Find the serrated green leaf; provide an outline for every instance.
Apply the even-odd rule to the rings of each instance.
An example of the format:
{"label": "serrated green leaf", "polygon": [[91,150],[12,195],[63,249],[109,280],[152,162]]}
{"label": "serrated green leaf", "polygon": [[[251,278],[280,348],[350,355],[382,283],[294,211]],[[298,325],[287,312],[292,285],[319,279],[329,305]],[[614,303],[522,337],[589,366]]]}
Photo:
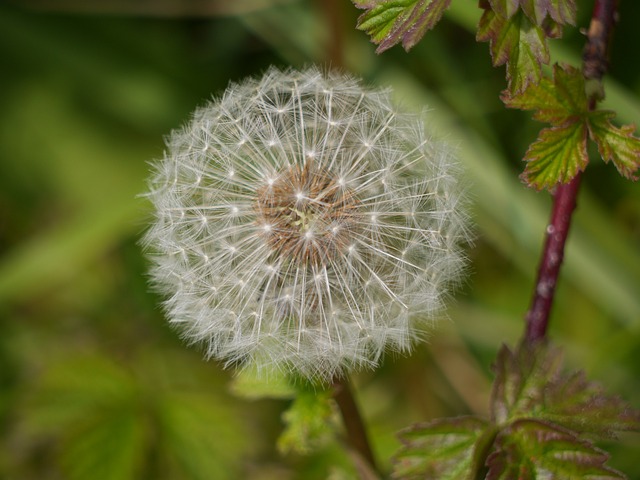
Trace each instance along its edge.
{"label": "serrated green leaf", "polygon": [[611,124],[610,120],[615,115],[611,112],[599,111],[588,117],[588,122],[589,132],[592,139],[597,145],[599,153],[605,162],[612,161],[621,175],[629,179],[638,180],[635,174],[640,166],[640,138],[634,136],[635,129],[635,125],[626,125],[619,128]]}
{"label": "serrated green leaf", "polygon": [[[436,420],[428,423],[416,425],[401,432],[399,436],[403,446],[394,458],[393,473],[393,478],[406,480],[431,478],[445,480],[474,479],[477,472],[477,468],[483,465],[484,456],[481,451],[479,463],[476,454],[476,450],[485,450],[486,444],[484,434],[490,426],[486,421],[477,417],[468,416],[462,417]],[[488,439],[489,444],[493,437]]]}
{"label": "serrated green leaf", "polygon": [[542,342],[533,345],[523,344],[513,351],[504,346],[500,351],[494,367],[496,375],[491,401],[492,425],[474,417],[440,420],[408,429],[400,435],[404,446],[397,455],[394,467],[394,477],[403,479],[434,478],[455,479],[522,480],[583,478],[608,480],[625,478],[621,473],[606,466],[608,454],[594,446],[592,441],[609,438],[620,430],[638,430],[640,426],[640,413],[632,409],[618,398],[604,395],[598,385],[587,381],[583,373],[565,374],[562,370],[561,352]]}
{"label": "serrated green leaf", "polygon": [[489,41],[493,66],[507,65],[507,74],[508,90],[512,93],[522,92],[529,84],[538,83],[542,76],[541,65],[549,62],[549,53],[546,30],[541,26],[533,24],[522,10],[518,10],[510,17],[503,16],[493,10],[487,2],[481,2],[485,10],[480,20],[476,37],[478,41]]}
{"label": "serrated green leaf", "polygon": [[588,110],[588,102],[585,92],[585,82],[582,73],[576,68],[569,66],[562,66],[555,64],[553,70],[553,79],[543,77],[540,82],[530,86],[524,91],[514,94],[507,92],[503,93],[502,100],[508,108],[517,108],[523,110],[535,110],[533,118],[539,121],[549,123],[553,125],[563,125],[587,114]]}
{"label": "serrated green leaf", "polygon": [[498,15],[506,19],[510,18],[517,13],[520,7],[519,0],[488,0],[488,7],[481,7],[484,8],[489,8],[495,12]]}
{"label": "serrated green leaf", "polygon": [[605,162],[612,161],[620,173],[627,178],[636,180],[635,174],[640,166],[640,139],[634,136],[635,126],[616,127],[610,121],[614,116],[613,112],[596,110],[590,112],[585,87],[585,79],[578,69],[568,66],[555,65],[553,71],[553,79],[542,78],[540,82],[519,93],[504,92],[502,96],[503,101],[508,107],[534,111],[533,117],[537,120],[550,123],[552,128],[542,130],[537,140],[530,147],[524,158],[528,162],[522,177],[529,185],[538,189],[551,188],[559,182],[566,183],[586,167],[588,162],[586,141],[588,136],[596,143],[599,152]]}
{"label": "serrated green leaf", "polygon": [[543,391],[548,378],[555,378],[559,373],[561,366],[561,359],[558,350],[548,350],[544,345],[528,346],[521,346],[513,352],[504,344],[500,350],[493,368],[496,375],[491,396],[491,419],[498,424],[505,424],[513,418],[523,415],[532,414],[535,406],[544,403]]}
{"label": "serrated green leaf", "polygon": [[523,12],[527,17],[533,24],[541,26],[543,21],[546,17],[547,11],[547,5],[544,4],[547,2],[541,2],[538,0],[517,0]]}
{"label": "serrated green leaf", "polygon": [[333,437],[337,423],[336,414],[331,390],[316,391],[300,391],[288,410],[283,415],[285,427],[277,442],[278,449],[283,453],[294,452],[302,454],[308,454],[326,443]]}
{"label": "serrated green leaf", "polygon": [[516,442],[503,442],[499,450],[495,450],[487,459],[487,467],[490,467],[484,480],[511,480],[515,479],[522,480],[536,480],[536,471],[534,465],[521,450],[519,446]]}
{"label": "serrated green leaf", "polygon": [[588,165],[587,143],[588,131],[585,119],[589,113],[584,78],[580,71],[572,67],[555,65],[552,79],[544,78],[537,84],[529,86],[526,90],[517,93],[505,92],[501,98],[508,107],[534,111],[535,120],[551,123],[552,127],[541,131],[538,138],[529,148],[525,155],[526,166],[521,178],[529,185],[537,189],[551,189],[560,182],[567,183]]}
{"label": "serrated green leaf", "polygon": [[588,157],[586,143],[588,131],[585,124],[581,122],[574,122],[566,125],[544,129],[540,132],[538,139],[531,145],[525,155],[526,166],[522,176],[523,180],[529,185],[539,190],[544,188],[551,189],[559,182],[568,183],[578,172],[583,171],[588,163]]}
{"label": "serrated green leaf", "polygon": [[609,457],[607,453],[597,448],[590,443],[581,439],[573,432],[557,425],[538,420],[522,419],[514,422],[500,432],[495,441],[495,451],[487,458],[488,473],[487,480],[531,479],[544,478],[555,480],[586,478],[604,480],[625,479],[623,474],[605,465]]}
{"label": "serrated green leaf", "polygon": [[539,3],[546,6],[547,14],[556,22],[560,24],[565,24],[576,25],[576,15],[577,9],[575,0],[551,0],[547,2],[540,2],[536,1],[535,3]]}
{"label": "serrated green leaf", "polygon": [[378,45],[376,52],[381,53],[399,43],[408,51],[423,37],[426,32],[434,27],[441,18],[445,10],[449,7],[451,0],[353,0],[356,7],[368,10],[359,17],[357,27],[371,36],[372,42]]}
{"label": "serrated green leaf", "polygon": [[570,375],[566,374],[551,378],[545,390],[545,406],[538,411],[537,417],[580,433],[581,436],[588,436],[598,440],[616,438],[619,432],[637,430],[640,425],[640,417],[639,412],[633,409],[619,397],[606,395],[600,385],[594,382],[589,382],[583,371],[577,371]]}
{"label": "serrated green leaf", "polygon": [[506,425],[510,422],[523,418],[529,418],[551,423],[581,436],[586,435],[598,440],[613,438],[620,431],[636,430],[640,429],[640,413],[616,396],[607,396],[597,383],[588,381],[582,371],[567,374],[562,371],[562,358],[559,350],[541,344],[532,347],[524,345],[512,352],[505,346],[500,350],[494,369],[496,373],[491,406],[492,418],[499,424]]}
{"label": "serrated green leaf", "polygon": [[576,19],[576,9],[575,0],[552,0],[548,1],[530,0],[488,0],[494,12],[508,19],[512,16],[521,8],[531,22],[537,25],[542,26],[546,18],[550,18],[555,22],[561,25],[568,24],[575,25]]}

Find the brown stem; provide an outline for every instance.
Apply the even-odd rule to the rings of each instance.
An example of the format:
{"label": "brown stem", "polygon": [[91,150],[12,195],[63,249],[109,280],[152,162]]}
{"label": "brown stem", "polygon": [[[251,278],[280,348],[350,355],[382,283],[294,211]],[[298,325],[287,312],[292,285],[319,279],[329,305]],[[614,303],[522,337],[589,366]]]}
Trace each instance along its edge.
{"label": "brown stem", "polygon": [[333,382],[334,398],[341,413],[349,444],[358,455],[367,464],[364,464],[360,461],[355,464],[358,469],[362,478],[377,478],[376,471],[377,471],[376,464],[365,427],[364,423],[350,388],[346,379],[338,378]]}
{"label": "brown stem", "polygon": [[[576,206],[576,201],[581,179],[580,172],[573,180],[566,184],[559,185],[555,193],[550,223],[547,228],[547,235],[539,268],[534,292],[530,308],[526,315],[526,325],[525,342],[532,343],[545,339],[557,281],[564,254],[564,249],[570,225],[572,214]],[[596,0],[595,2],[583,56],[583,72],[587,82],[596,82],[599,86],[602,78],[608,67],[608,52],[612,31],[617,19],[617,0]],[[588,89],[589,101],[589,108],[594,109],[597,101],[603,97],[601,87],[596,89]]]}
{"label": "brown stem", "polygon": [[583,71],[584,75],[587,80],[596,80],[600,81],[608,69],[608,53],[613,30],[618,18],[618,0],[596,0],[595,2],[587,37],[587,41],[583,53]]}
{"label": "brown stem", "polygon": [[344,35],[344,16],[342,12],[344,0],[317,0],[318,7],[322,10],[329,30],[329,42],[327,46],[326,59],[332,69],[340,69],[344,67],[344,52],[345,48]]}

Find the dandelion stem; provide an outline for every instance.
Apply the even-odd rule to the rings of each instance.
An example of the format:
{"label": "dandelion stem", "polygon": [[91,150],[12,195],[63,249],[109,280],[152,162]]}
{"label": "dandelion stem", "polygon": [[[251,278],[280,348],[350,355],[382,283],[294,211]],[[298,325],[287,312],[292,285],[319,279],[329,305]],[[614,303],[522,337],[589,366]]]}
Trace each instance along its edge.
{"label": "dandelion stem", "polygon": [[376,463],[363,420],[356,402],[346,378],[335,378],[333,382],[334,398],[339,408],[350,446],[358,453],[360,457],[368,463],[367,468],[368,473],[363,475],[361,470],[361,476],[364,478],[372,478],[372,473],[377,471]]}
{"label": "dandelion stem", "polygon": [[[525,342],[532,343],[542,340],[546,335],[556,285],[563,258],[565,244],[569,230],[572,214],[576,207],[576,200],[581,180],[581,174],[579,173],[569,183],[559,185],[555,193],[550,222],[547,228],[547,236],[544,246],[531,306],[526,315],[526,325]],[[600,82],[608,67],[608,53],[611,36],[617,17],[618,0],[596,0],[594,6],[583,57],[583,72],[587,82],[596,82],[600,88],[588,88],[589,108],[593,111],[597,101],[603,97]]]}
{"label": "dandelion stem", "polygon": [[326,24],[329,31],[329,42],[326,47],[327,51],[326,56],[331,68],[339,69],[344,67],[344,21],[344,15],[342,11],[343,3],[341,0],[317,0],[318,7],[322,10],[325,17]]}

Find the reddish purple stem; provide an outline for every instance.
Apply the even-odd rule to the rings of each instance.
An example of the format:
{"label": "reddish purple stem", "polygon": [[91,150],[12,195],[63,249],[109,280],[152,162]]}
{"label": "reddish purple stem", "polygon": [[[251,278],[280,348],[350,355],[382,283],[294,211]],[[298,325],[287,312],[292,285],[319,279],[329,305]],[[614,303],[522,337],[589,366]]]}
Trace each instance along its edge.
{"label": "reddish purple stem", "polygon": [[[530,344],[545,338],[560,268],[564,255],[564,249],[569,230],[572,214],[576,207],[576,201],[581,179],[581,172],[569,183],[559,185],[555,193],[550,223],[547,228],[546,237],[534,292],[530,308],[526,315],[526,326],[525,341]],[[607,54],[609,47],[612,31],[617,19],[618,0],[596,0],[594,6],[586,44],[583,55],[583,71],[586,79],[599,81],[607,70],[608,66]],[[597,92],[589,100],[589,108],[594,110],[597,99]]]}
{"label": "reddish purple stem", "polygon": [[546,239],[543,252],[543,256],[539,267],[537,280],[531,306],[526,315],[526,338],[529,343],[537,341],[545,337],[559,272],[564,254],[564,247],[569,231],[572,214],[576,206],[576,199],[581,179],[580,173],[567,184],[559,185],[555,193],[551,219],[546,231]]}

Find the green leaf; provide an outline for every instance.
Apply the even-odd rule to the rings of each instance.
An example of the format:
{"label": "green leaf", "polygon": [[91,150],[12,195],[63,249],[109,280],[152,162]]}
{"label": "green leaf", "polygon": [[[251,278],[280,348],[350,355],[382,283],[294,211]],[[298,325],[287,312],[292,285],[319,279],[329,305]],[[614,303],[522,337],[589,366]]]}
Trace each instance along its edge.
{"label": "green leaf", "polygon": [[28,443],[36,443],[35,455],[42,457],[43,444],[55,445],[55,450],[44,452],[54,457],[61,470],[52,474],[71,480],[93,478],[100,480],[122,480],[142,478],[238,479],[240,463],[249,443],[248,428],[232,400],[223,396],[204,362],[163,350],[158,354],[142,353],[133,357],[127,367],[104,356],[75,356],[49,365],[28,393],[21,411],[24,425],[23,431]]}
{"label": "green leaf", "polygon": [[586,115],[588,111],[588,102],[585,91],[585,84],[584,77],[578,69],[570,66],[562,66],[555,64],[553,70],[553,79],[545,77],[538,83],[530,86],[524,91],[514,95],[508,92],[503,93],[502,100],[508,108],[517,108],[523,110],[535,110],[533,118],[539,121],[549,123],[555,126],[565,124],[574,120],[578,117]]}
{"label": "green leaf", "polygon": [[356,7],[367,10],[358,19],[357,28],[369,34],[373,43],[379,45],[375,52],[380,53],[399,43],[408,51],[421,39],[426,32],[434,27],[441,18],[445,10],[449,7],[451,0],[353,0]]}
{"label": "green leaf", "polygon": [[79,424],[97,412],[108,411],[116,405],[123,405],[135,400],[136,386],[133,378],[116,364],[107,358],[96,355],[88,357],[66,359],[52,364],[40,377],[34,392],[30,392],[24,406],[28,413],[26,417],[26,426],[29,431],[47,435],[69,430],[70,425]]}
{"label": "green leaf", "polygon": [[605,465],[610,456],[596,447],[591,441],[612,438],[621,430],[640,430],[640,414],[617,397],[605,395],[597,384],[587,381],[582,371],[569,375],[563,372],[561,352],[542,342],[533,345],[522,344],[514,352],[503,346],[494,365],[496,375],[491,400],[491,422],[472,417],[438,420],[411,428],[401,433],[400,438],[404,445],[395,458],[393,476],[402,479],[420,479],[429,478],[475,480],[479,478],[490,480],[584,479],[621,479],[626,477]]}
{"label": "green leaf", "polygon": [[285,428],[277,442],[278,448],[282,453],[294,452],[302,454],[309,454],[329,441],[333,438],[336,426],[338,424],[331,390],[318,391],[304,390],[299,392],[297,396],[289,408],[283,415],[283,420],[285,424]]}
{"label": "green leaf", "polygon": [[546,349],[541,345],[530,347],[522,346],[513,352],[504,344],[499,352],[493,368],[496,375],[491,396],[491,419],[498,424],[505,424],[513,418],[522,415],[533,414],[535,405],[544,403],[543,394],[544,386],[548,376],[553,377],[557,375],[561,365],[561,360],[554,350],[550,355],[545,355]]}
{"label": "green leaf", "polygon": [[607,453],[580,439],[575,433],[556,425],[537,420],[523,419],[514,422],[500,432],[495,441],[495,450],[487,459],[488,472],[486,480],[509,480],[513,479],[532,480],[540,478],[555,480],[586,478],[604,480],[622,479],[626,478],[623,474],[605,465],[609,457]]}
{"label": "green leaf", "polygon": [[576,25],[576,17],[577,9],[575,0],[551,0],[547,2],[540,2],[536,0],[527,0],[528,2],[532,2],[536,4],[540,4],[546,6],[546,13],[556,22],[561,25],[566,24]]}
{"label": "green leaf", "polygon": [[513,94],[523,91],[528,85],[537,83],[542,77],[541,65],[549,62],[549,50],[547,42],[547,31],[541,26],[534,24],[521,9],[509,17],[501,15],[492,9],[487,0],[481,0],[480,4],[485,10],[480,20],[476,37],[478,41],[489,41],[493,66],[507,65],[507,74],[508,90]]}
{"label": "green leaf", "polygon": [[148,439],[147,425],[135,410],[137,389],[133,378],[108,358],[97,356],[69,359],[51,365],[39,380],[36,390],[28,398],[25,406],[26,424],[29,435],[55,438],[59,446],[58,461],[64,473],[64,477],[71,480],[93,478],[99,480],[134,479],[139,477],[144,458],[144,446]]}
{"label": "green leaf", "polygon": [[597,383],[588,381],[583,372],[567,374],[562,371],[562,358],[559,350],[540,344],[535,346],[521,346],[514,352],[503,346],[494,367],[496,374],[491,405],[492,419],[499,424],[505,425],[523,418],[536,419],[569,431],[574,432],[576,436],[589,437],[595,440],[614,438],[617,432],[640,429],[640,412],[632,408],[618,397],[606,395]]}
{"label": "green leaf", "polygon": [[538,139],[529,147],[524,159],[527,163],[521,178],[529,185],[539,190],[544,188],[551,189],[559,182],[568,183],[580,171],[584,170],[589,161],[586,147],[587,129],[583,123],[574,122],[561,127],[555,127],[541,130]]}
{"label": "green leaf", "polygon": [[521,8],[531,22],[539,26],[543,25],[545,20],[549,17],[555,22],[561,25],[568,24],[575,25],[576,19],[576,9],[575,0],[553,0],[549,1],[529,0],[489,0],[489,3],[494,12],[506,18],[510,18]]}
{"label": "green leaf", "polygon": [[484,435],[490,426],[485,420],[471,416],[447,419],[440,419],[427,423],[415,425],[401,432],[399,436],[403,446],[394,458],[393,473],[393,478],[404,479],[415,479],[434,478],[445,480],[474,479],[478,469],[484,465],[484,451],[493,440],[493,429],[489,428],[490,435]]}
{"label": "green leaf", "polygon": [[636,180],[635,173],[640,166],[640,139],[634,136],[635,126],[615,127],[610,121],[614,116],[613,112],[600,110],[590,111],[585,88],[585,79],[578,69],[568,66],[554,65],[553,78],[542,78],[539,83],[530,85],[525,91],[514,93],[505,91],[502,96],[503,101],[508,107],[534,111],[533,117],[537,120],[550,123],[552,127],[541,131],[539,137],[530,147],[525,156],[528,163],[522,176],[523,180],[537,189],[552,188],[559,182],[567,183],[580,171],[584,170],[588,162],[587,149],[587,138],[591,138],[596,144],[599,152],[605,162],[612,161],[620,173],[627,178]]}
{"label": "green leaf", "polygon": [[520,7],[519,0],[488,0],[488,5],[484,6],[481,5],[481,8],[489,8],[498,15],[504,18],[508,19],[518,12]]}
{"label": "green leaf", "polygon": [[640,166],[640,138],[633,135],[635,129],[635,125],[626,125],[619,128],[611,124],[610,120],[615,115],[613,112],[599,111],[590,116],[588,123],[590,135],[593,141],[597,144],[599,153],[605,162],[612,161],[621,175],[629,179],[637,180],[635,173]]}
{"label": "green leaf", "polygon": [[103,415],[94,415],[83,427],[63,444],[61,454],[61,462],[67,478],[71,480],[84,480],[88,478],[99,480],[120,480],[140,478],[140,470],[143,464],[148,431],[145,424],[134,409],[130,409],[125,407],[113,410]]}
{"label": "green leaf", "polygon": [[640,413],[632,408],[619,397],[606,395],[598,383],[588,381],[584,372],[578,371],[571,374],[560,375],[551,379],[545,390],[545,407],[538,412],[538,418],[555,423],[579,433],[584,437],[590,437],[596,440],[611,439],[617,438],[618,432],[638,430],[640,423]]}
{"label": "green leaf", "polygon": [[166,471],[162,478],[185,478],[206,480],[210,479],[231,480],[238,478],[240,464],[243,460],[247,431],[237,411],[228,405],[221,399],[204,392],[184,391],[166,393],[156,401],[157,416],[155,430],[161,441],[155,454],[159,457],[162,469]]}

